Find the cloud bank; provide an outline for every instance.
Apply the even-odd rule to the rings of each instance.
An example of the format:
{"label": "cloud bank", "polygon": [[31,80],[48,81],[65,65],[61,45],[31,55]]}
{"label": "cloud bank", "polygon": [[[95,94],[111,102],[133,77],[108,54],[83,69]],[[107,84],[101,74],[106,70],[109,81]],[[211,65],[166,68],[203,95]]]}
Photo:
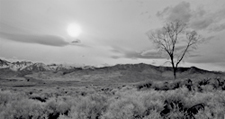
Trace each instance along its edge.
{"label": "cloud bank", "polygon": [[113,47],[112,51],[111,49],[112,52],[118,54],[116,55],[111,56],[111,58],[116,59],[122,58],[135,59],[162,59],[166,57],[162,57],[162,56],[159,52],[155,51],[145,50],[147,51],[141,51],[141,52],[125,49],[124,49],[117,47]]}
{"label": "cloud bank", "polygon": [[51,46],[55,46],[59,47],[66,46],[72,44],[76,44],[81,42],[79,41],[72,41],[71,43],[64,40],[65,39],[59,36],[49,35],[32,35],[18,34],[14,34],[10,33],[0,32],[0,38],[2,38],[14,41],[28,43],[33,43],[38,44]]}
{"label": "cloud bank", "polygon": [[202,8],[199,8],[195,10],[192,10],[189,2],[184,2],[184,1],[172,7],[167,7],[162,10],[163,11],[158,11],[156,15],[160,18],[164,20],[166,22],[170,22],[176,20],[180,20],[184,22],[189,24],[191,28],[198,30],[205,30],[212,31],[216,32],[221,31],[225,29],[225,8],[220,8],[222,9],[212,12],[208,11]]}
{"label": "cloud bank", "polygon": [[[124,58],[133,59],[166,59],[168,58],[168,54],[163,54],[163,53],[158,51],[158,50],[153,49],[149,50],[137,51],[132,50],[118,47],[112,47],[111,52],[112,52],[115,54],[111,56],[111,58],[116,59]],[[176,50],[177,50],[178,53],[182,52],[185,48],[187,46],[177,46]],[[188,57],[197,57],[201,56],[201,55],[193,53],[195,54],[188,54],[187,52]]]}

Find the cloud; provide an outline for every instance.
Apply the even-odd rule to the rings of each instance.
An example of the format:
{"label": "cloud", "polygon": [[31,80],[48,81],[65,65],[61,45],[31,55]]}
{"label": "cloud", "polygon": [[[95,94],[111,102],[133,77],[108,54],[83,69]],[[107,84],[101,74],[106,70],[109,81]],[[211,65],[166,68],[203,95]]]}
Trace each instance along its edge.
{"label": "cloud", "polygon": [[72,44],[80,43],[77,41],[72,41],[71,43],[64,40],[65,39],[59,36],[49,35],[34,35],[16,34],[0,32],[0,37],[6,39],[19,42],[30,43],[34,43],[43,45],[56,46],[60,47]]}
{"label": "cloud", "polygon": [[179,51],[177,52],[182,51],[188,46],[184,45],[178,45],[175,47],[175,51]]}
{"label": "cloud", "polygon": [[187,60],[187,62],[194,63],[207,63],[211,64],[216,63],[224,63],[225,61],[225,55],[221,55],[219,56],[213,56],[215,57],[211,56],[206,56],[194,57]]}
{"label": "cloud", "polygon": [[206,43],[213,39],[215,40],[216,38],[216,36],[212,35],[211,36],[203,38],[203,39],[204,42],[202,43]]}
{"label": "cloud", "polygon": [[82,42],[78,39],[75,40],[70,43],[74,43],[74,44]]}
{"label": "cloud", "polygon": [[193,58],[202,56],[203,55],[197,54],[191,54],[187,57]]}
{"label": "cloud", "polygon": [[190,3],[186,2],[182,2],[177,5],[173,7],[167,7],[162,11],[157,12],[157,16],[162,18],[165,19],[170,22],[175,20],[179,20],[177,19],[184,21],[184,22],[188,22],[189,21],[191,17],[190,8]]}
{"label": "cloud", "polygon": [[[116,59],[124,58],[135,59],[166,59],[168,58],[168,54],[163,53],[158,51],[159,50],[154,49],[150,50],[137,51],[129,50],[131,49],[126,49],[118,47],[113,47],[111,51],[115,54],[111,56],[111,58]],[[177,53],[180,53],[180,51],[183,51],[186,46],[177,46],[176,51],[177,49]],[[187,55],[189,55],[187,56],[191,58],[194,57],[198,57],[202,55],[192,53],[188,54],[190,53],[186,54]]]}
{"label": "cloud", "polygon": [[211,12],[206,10],[201,7],[198,8],[194,10],[195,9],[191,9],[191,4],[188,2],[184,2],[184,1],[177,4],[177,5],[164,8],[162,11],[158,11],[156,15],[160,18],[166,22],[171,22],[176,20],[180,20],[184,22],[189,24],[191,28],[195,29],[196,30],[207,30],[212,32],[216,32],[221,31],[225,29],[225,8],[222,8],[219,10]]}
{"label": "cloud", "polygon": [[203,19],[193,20],[191,24],[191,27],[198,30],[204,29],[211,25],[213,23],[213,19],[210,18],[207,18]]}
{"label": "cloud", "polygon": [[225,29],[225,23],[221,24],[220,25],[218,24],[214,26],[209,29],[211,31],[217,32],[221,31]]}
{"label": "cloud", "polygon": [[155,51],[144,51],[140,52],[131,50],[124,49],[116,47],[114,47],[111,51],[117,54],[117,55],[110,56],[112,57],[110,58],[117,59],[122,58],[137,59],[164,59],[160,53]]}

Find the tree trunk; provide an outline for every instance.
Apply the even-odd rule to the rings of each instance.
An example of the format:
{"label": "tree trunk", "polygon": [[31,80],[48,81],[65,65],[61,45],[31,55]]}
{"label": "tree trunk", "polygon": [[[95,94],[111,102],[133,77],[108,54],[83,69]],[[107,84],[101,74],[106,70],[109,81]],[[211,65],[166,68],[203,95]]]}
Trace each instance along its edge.
{"label": "tree trunk", "polygon": [[173,71],[174,79],[178,78],[177,77],[176,74],[177,68],[175,67],[173,67]]}
{"label": "tree trunk", "polygon": [[173,70],[174,79],[176,79],[176,73],[177,67],[175,66],[173,58],[173,54],[171,54],[170,57],[171,58],[171,62]]}

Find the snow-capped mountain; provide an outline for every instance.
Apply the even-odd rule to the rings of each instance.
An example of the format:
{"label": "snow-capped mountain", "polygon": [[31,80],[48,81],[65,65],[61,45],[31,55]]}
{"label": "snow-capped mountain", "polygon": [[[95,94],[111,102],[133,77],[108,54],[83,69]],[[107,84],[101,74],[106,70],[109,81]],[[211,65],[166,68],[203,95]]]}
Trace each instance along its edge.
{"label": "snow-capped mountain", "polygon": [[13,71],[20,71],[24,72],[37,71],[57,71],[68,70],[75,69],[75,67],[71,66],[65,66],[61,64],[53,64],[47,65],[43,63],[35,63],[28,61],[23,61],[11,62],[4,60],[0,59],[0,69],[9,69]]}
{"label": "snow-capped mountain", "polygon": [[52,69],[43,63],[33,63],[33,64],[28,66],[23,69],[23,71],[47,71]]}
{"label": "snow-capped mountain", "polygon": [[9,67],[10,62],[9,62],[5,60],[0,59],[0,68],[5,68]]}
{"label": "snow-capped mountain", "polygon": [[17,71],[22,70],[29,66],[33,65],[33,63],[32,62],[20,61],[22,62],[16,61],[18,62],[12,62],[9,66],[10,69],[14,71]]}
{"label": "snow-capped mountain", "polygon": [[[72,66],[70,66],[60,64],[59,65],[55,64],[56,66],[54,68],[55,71],[71,70],[76,68]],[[49,64],[48,66],[50,66]]]}

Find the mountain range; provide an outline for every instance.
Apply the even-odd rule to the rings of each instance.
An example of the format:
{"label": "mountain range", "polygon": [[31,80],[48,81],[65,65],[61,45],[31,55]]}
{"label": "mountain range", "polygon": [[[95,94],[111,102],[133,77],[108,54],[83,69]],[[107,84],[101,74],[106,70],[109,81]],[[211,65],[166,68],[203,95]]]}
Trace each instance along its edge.
{"label": "mountain range", "polygon": [[8,68],[9,69],[13,71],[56,71],[63,70],[72,69],[75,67],[69,66],[63,66],[62,64],[56,65],[58,64],[51,64],[47,65],[43,63],[35,63],[28,61],[23,61],[11,62],[4,60],[0,59],[0,69]]}
{"label": "mountain range", "polygon": [[[165,80],[173,78],[172,72],[172,68],[170,67],[155,66],[147,64],[142,63],[138,64],[119,64],[114,66],[96,67],[89,66],[81,67],[67,66],[60,64],[49,64],[49,65],[42,63],[35,63],[28,61],[22,61],[12,62],[0,59],[0,78],[4,78],[27,77],[31,77],[36,79],[47,80],[63,80],[68,81],[66,80],[81,81],[96,81],[129,82],[134,82],[143,81],[151,79],[158,80]],[[177,72],[179,78],[206,78],[218,76],[225,76],[223,72],[216,72],[200,69],[196,67],[186,67],[188,68],[180,67]]]}

